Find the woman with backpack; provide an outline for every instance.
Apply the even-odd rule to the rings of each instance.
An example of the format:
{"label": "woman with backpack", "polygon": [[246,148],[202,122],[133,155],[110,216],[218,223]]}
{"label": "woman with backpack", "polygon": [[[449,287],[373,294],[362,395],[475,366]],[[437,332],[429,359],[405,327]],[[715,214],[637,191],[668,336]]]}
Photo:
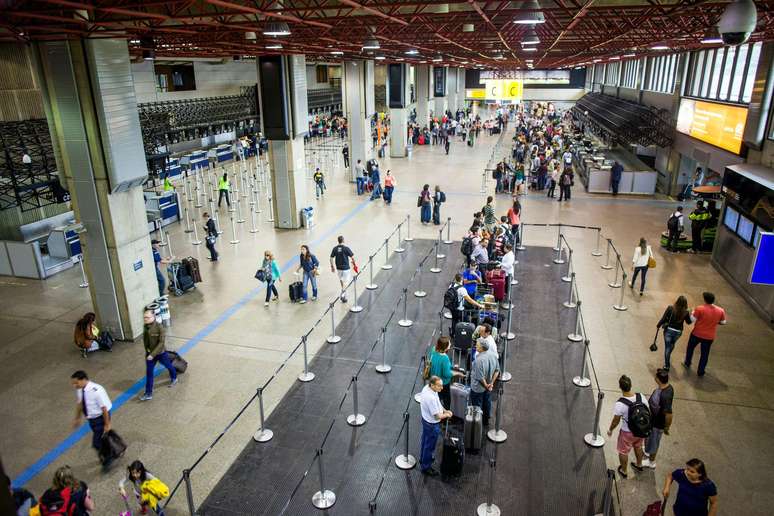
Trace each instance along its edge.
{"label": "woman with backpack", "polygon": [[[266,293],[264,306],[268,308],[270,298],[273,302],[278,300],[278,292],[274,283],[281,280],[279,267],[271,251],[265,250],[264,257],[261,267],[256,274],[256,278],[262,281],[266,282]],[[272,293],[274,298],[271,298]]]}
{"label": "woman with backpack", "polygon": [[418,203],[418,207],[422,208],[420,209],[420,219],[423,224],[429,224],[431,220],[431,200],[432,196],[429,190],[429,185],[425,184],[419,196]]}
{"label": "woman with backpack", "polygon": [[692,322],[686,297],[681,295],[677,299],[674,304],[667,307],[657,325],[657,329],[664,327],[664,369],[669,371],[670,367],[670,357],[680,336],[682,335],[684,324],[691,324]]}
{"label": "woman with backpack", "polygon": [[675,470],[666,478],[663,493],[664,500],[668,499],[672,482],[677,482],[679,487],[673,510],[675,516],[716,516],[718,512],[717,493],[717,487],[707,476],[705,464],[698,457],[687,461],[685,468]]}
{"label": "woman with backpack", "polygon": [[106,332],[101,333],[96,324],[96,315],[92,312],[87,312],[76,324],[74,334],[74,343],[80,350],[82,357],[86,358],[87,354],[98,350],[107,351],[113,351],[110,342],[113,338]]}
{"label": "woman with backpack", "polygon": [[647,272],[650,265],[651,260],[655,261],[651,247],[647,243],[646,238],[641,237],[638,246],[635,248],[632,260],[632,267],[633,273],[630,286],[633,289],[638,275],[641,275],[639,296],[643,295],[646,279]]}
{"label": "woman with backpack", "polygon": [[142,514],[146,514],[149,507],[157,516],[163,516],[163,509],[159,506],[159,501],[169,495],[169,490],[167,486],[156,477],[149,472],[141,461],[137,460],[129,465],[127,469],[127,476],[119,482],[119,492],[125,501],[128,499],[126,485],[130,484],[134,495],[140,504]]}
{"label": "woman with backpack", "polygon": [[440,225],[440,210],[441,204],[445,202],[446,198],[445,193],[441,191],[439,185],[435,185],[433,197],[432,218],[434,225]]}
{"label": "woman with backpack", "polygon": [[30,510],[30,516],[45,516],[65,514],[69,516],[83,516],[88,515],[96,509],[88,487],[85,482],[77,480],[69,466],[64,466],[57,469],[54,475],[51,488],[45,491],[38,504]]}
{"label": "woman with backpack", "polygon": [[298,272],[303,270],[303,296],[300,303],[306,303],[308,298],[308,283],[311,283],[312,289],[312,301],[316,301],[318,292],[316,276],[319,274],[318,270],[319,262],[316,256],[310,252],[308,245],[302,245],[299,260],[299,266],[295,273],[298,274]]}

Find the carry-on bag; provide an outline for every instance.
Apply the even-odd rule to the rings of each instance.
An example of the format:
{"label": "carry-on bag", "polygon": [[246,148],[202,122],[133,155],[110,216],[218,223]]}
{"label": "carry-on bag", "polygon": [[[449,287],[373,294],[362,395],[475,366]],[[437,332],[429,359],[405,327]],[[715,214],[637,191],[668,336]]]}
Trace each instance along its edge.
{"label": "carry-on bag", "polygon": [[450,384],[450,393],[451,405],[450,409],[454,416],[462,419],[465,417],[470,395],[470,388],[462,383],[454,382]]}
{"label": "carry-on bag", "polygon": [[296,302],[300,301],[303,297],[303,286],[300,281],[296,281],[289,285],[289,297],[292,302]]}
{"label": "carry-on bag", "polygon": [[466,409],[466,413],[464,421],[464,440],[466,450],[476,452],[480,451],[482,444],[483,429],[482,418],[482,409],[477,406],[468,406]]}
{"label": "carry-on bag", "polygon": [[182,260],[183,266],[191,277],[194,283],[202,282],[202,278],[200,270],[198,260],[195,258],[190,256]]}
{"label": "carry-on bag", "polygon": [[100,460],[103,465],[109,464],[113,460],[121,456],[126,450],[127,446],[121,437],[114,431],[111,430],[103,434],[99,456]]}
{"label": "carry-on bag", "polygon": [[649,347],[650,351],[654,352],[658,350],[658,348],[657,341],[660,329],[661,328],[657,328],[653,341]]}
{"label": "carry-on bag", "polygon": [[454,347],[462,351],[467,351],[472,347],[473,339],[473,334],[475,330],[475,326],[472,322],[457,322],[454,331],[454,337],[453,341]]}
{"label": "carry-on bag", "polygon": [[167,350],[167,354],[171,361],[173,366],[177,372],[181,374],[186,372],[188,366],[188,362],[184,359],[175,351]]}
{"label": "carry-on bag", "polygon": [[447,418],[445,433],[444,432],[442,454],[440,470],[442,477],[446,478],[459,476],[462,472],[464,461],[464,454],[465,452],[463,439],[453,433],[449,435],[448,426],[448,420]]}

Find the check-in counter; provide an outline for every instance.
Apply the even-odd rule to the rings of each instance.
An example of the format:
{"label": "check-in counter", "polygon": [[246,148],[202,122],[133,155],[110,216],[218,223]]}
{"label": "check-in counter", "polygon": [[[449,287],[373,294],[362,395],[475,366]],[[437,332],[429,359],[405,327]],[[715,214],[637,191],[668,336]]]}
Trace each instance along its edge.
{"label": "check-in counter", "polygon": [[145,195],[145,205],[149,223],[149,233],[157,229],[157,221],[161,220],[162,227],[180,220],[179,200],[177,192],[173,191],[169,191],[156,195],[146,192]]}
{"label": "check-in counter", "polygon": [[234,159],[233,150],[232,145],[228,144],[219,145],[216,149],[216,161],[219,163],[230,160]]}
{"label": "check-in counter", "polygon": [[658,173],[646,165],[629,152],[618,149],[611,150],[585,147],[576,151],[576,157],[579,164],[579,173],[587,191],[591,193],[612,193],[611,182],[611,169],[616,160],[624,167],[619,184],[618,194],[655,195]]}
{"label": "check-in counter", "polygon": [[39,279],[45,279],[71,267],[77,262],[77,258],[81,253],[81,245],[79,236],[75,228],[73,211],[20,226],[19,230],[22,238],[20,241],[0,241],[0,274],[19,277]]}

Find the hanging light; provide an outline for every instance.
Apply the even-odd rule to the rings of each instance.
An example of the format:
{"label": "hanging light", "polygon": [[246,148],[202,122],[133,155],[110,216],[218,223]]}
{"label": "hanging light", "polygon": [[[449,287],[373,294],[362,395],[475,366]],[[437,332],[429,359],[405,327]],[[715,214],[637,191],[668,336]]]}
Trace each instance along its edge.
{"label": "hanging light", "polygon": [[545,19],[544,14],[540,11],[541,7],[538,2],[538,0],[526,0],[521,3],[520,9],[528,9],[531,11],[524,11],[517,13],[513,20],[513,23],[520,24],[534,24],[545,23]]}
{"label": "hanging light", "polygon": [[363,41],[362,49],[367,50],[376,50],[380,48],[380,44],[378,40],[374,38],[368,38]]}
{"label": "hanging light", "polygon": [[288,24],[285,22],[270,22],[266,24],[263,30],[263,34],[267,36],[287,36],[291,34]]}
{"label": "hanging light", "polygon": [[540,40],[536,32],[533,27],[529,29],[525,32],[521,42],[522,45],[534,45],[539,44]]}
{"label": "hanging light", "polygon": [[722,38],[720,36],[716,26],[714,26],[707,29],[699,43],[706,44],[719,44],[723,42]]}
{"label": "hanging light", "polygon": [[382,55],[375,56],[374,60],[385,60],[386,58],[386,57]]}
{"label": "hanging light", "polygon": [[405,54],[410,55],[418,55],[419,53],[420,52],[416,49],[410,49],[406,51]]}
{"label": "hanging light", "polygon": [[669,50],[670,48],[667,44],[663,42],[659,42],[651,46],[650,49],[660,51]]}
{"label": "hanging light", "polygon": [[265,46],[266,49],[272,50],[276,50],[283,49],[283,45],[280,43],[270,43]]}

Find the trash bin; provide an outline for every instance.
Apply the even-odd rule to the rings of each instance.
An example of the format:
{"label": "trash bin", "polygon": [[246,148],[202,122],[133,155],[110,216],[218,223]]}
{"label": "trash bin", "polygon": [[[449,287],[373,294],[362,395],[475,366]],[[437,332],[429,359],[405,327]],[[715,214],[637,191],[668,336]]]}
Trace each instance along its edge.
{"label": "trash bin", "polygon": [[314,211],[313,207],[306,207],[301,210],[301,214],[302,226],[308,229],[312,228],[314,224]]}

